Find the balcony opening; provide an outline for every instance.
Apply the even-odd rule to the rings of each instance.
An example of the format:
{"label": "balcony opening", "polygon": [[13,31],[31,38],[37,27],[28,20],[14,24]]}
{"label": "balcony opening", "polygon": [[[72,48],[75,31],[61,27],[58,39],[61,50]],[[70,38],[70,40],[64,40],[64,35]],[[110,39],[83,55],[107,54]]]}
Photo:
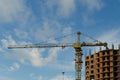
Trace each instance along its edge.
{"label": "balcony opening", "polygon": [[102,63],[103,66],[105,66],[105,63]]}
{"label": "balcony opening", "polygon": [[85,64],[87,67],[89,65],[89,61],[86,61]]}
{"label": "balcony opening", "polygon": [[87,71],[86,74],[87,75],[90,73]]}
{"label": "balcony opening", "polygon": [[118,54],[117,51],[114,51],[113,53],[114,55]]}
{"label": "balcony opening", "polygon": [[87,56],[87,59],[89,59],[89,56]]}
{"label": "balcony opening", "polygon": [[98,76],[97,74],[98,78],[100,77],[99,73]]}
{"label": "balcony opening", "polygon": [[114,67],[114,71],[117,71],[119,69],[116,67]]}
{"label": "balcony opening", "polygon": [[109,55],[109,51],[107,51],[107,55]]}
{"label": "balcony opening", "polygon": [[114,66],[118,65],[118,62],[114,62]]}
{"label": "balcony opening", "polygon": [[98,57],[97,62],[99,62],[100,61]]}
{"label": "balcony opening", "polygon": [[91,63],[93,63],[93,60],[91,60]]}
{"label": "balcony opening", "polygon": [[102,55],[105,55],[105,52],[103,52]]}
{"label": "balcony opening", "polygon": [[115,80],[118,80],[118,78],[115,78]]}
{"label": "balcony opening", "polygon": [[97,66],[100,67],[99,63]]}
{"label": "balcony opening", "polygon": [[109,61],[108,63],[107,61],[107,65],[110,65]]}
{"label": "balcony opening", "polygon": [[89,69],[89,66],[87,66],[86,69]]}
{"label": "balcony opening", "polygon": [[118,73],[114,73],[115,78],[117,75],[118,77]]}
{"label": "balcony opening", "polygon": [[92,66],[91,64],[91,68],[94,68],[93,64]]}
{"label": "balcony opening", "polygon": [[99,73],[100,71],[98,68],[97,72]]}
{"label": "balcony opening", "polygon": [[105,60],[105,57],[101,58],[104,60]]}
{"label": "balcony opening", "polygon": [[107,76],[110,76],[110,73],[107,73]]}
{"label": "balcony opening", "polygon": [[110,69],[111,68],[107,67],[107,71],[110,71]]}
{"label": "balcony opening", "polygon": [[91,72],[92,73],[94,73],[93,69]]}
{"label": "balcony opening", "polygon": [[107,60],[109,60],[111,58],[107,56]]}
{"label": "balcony opening", "polygon": [[105,70],[105,68],[103,68],[103,73]]}
{"label": "balcony opening", "polygon": [[91,55],[91,58],[93,58],[93,55]]}
{"label": "balcony opening", "polygon": [[97,55],[99,58],[99,53]]}
{"label": "balcony opening", "polygon": [[91,75],[90,78],[90,80],[95,80],[94,77],[94,75]]}
{"label": "balcony opening", "polygon": [[105,72],[103,75],[104,78],[105,74]]}
{"label": "balcony opening", "polygon": [[114,60],[117,60],[119,58],[116,56],[114,56]]}

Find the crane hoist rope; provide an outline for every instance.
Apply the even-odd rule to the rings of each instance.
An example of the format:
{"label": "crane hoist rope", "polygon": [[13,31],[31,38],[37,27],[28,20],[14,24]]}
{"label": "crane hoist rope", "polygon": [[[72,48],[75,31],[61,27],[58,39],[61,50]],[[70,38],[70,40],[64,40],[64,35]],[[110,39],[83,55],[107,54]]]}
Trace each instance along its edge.
{"label": "crane hoist rope", "polygon": [[103,46],[107,48],[105,49],[108,49],[106,41],[105,43],[100,42],[94,43],[90,43],[82,42],[81,44],[80,39],[81,32],[77,32],[77,37],[78,35],[77,39],[78,38],[76,43],[68,44],[59,44],[61,43],[57,44],[38,44],[34,45],[30,44],[22,45],[12,45],[8,46],[9,49],[22,48],[44,48],[59,47],[63,47],[61,48],[66,47],[73,47],[75,50],[75,76],[76,74],[75,80],[81,80],[81,73],[82,65],[81,67],[82,63],[82,53],[83,55],[82,51],[82,47],[91,46]]}

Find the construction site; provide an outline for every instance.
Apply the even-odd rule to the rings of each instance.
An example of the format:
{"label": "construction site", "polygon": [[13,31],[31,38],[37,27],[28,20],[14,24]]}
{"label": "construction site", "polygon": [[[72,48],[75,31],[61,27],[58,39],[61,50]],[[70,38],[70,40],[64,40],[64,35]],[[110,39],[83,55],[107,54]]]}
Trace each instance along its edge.
{"label": "construction site", "polygon": [[86,57],[85,60],[85,70],[86,68],[85,74],[86,74],[85,76],[86,80],[120,80],[120,47],[119,45],[119,49],[114,49],[114,47],[111,49],[106,50],[102,50],[97,53],[95,53]]}
{"label": "construction site", "polygon": [[0,80],[120,80],[120,0],[0,0]]}
{"label": "construction site", "polygon": [[[85,57],[85,80],[120,80],[120,46],[119,44],[118,49],[114,49],[114,47],[112,44],[112,49],[109,49],[108,46],[107,42],[101,42],[96,40],[96,42],[95,43],[91,43],[81,42],[80,39],[80,35],[82,34],[81,32],[77,32],[77,41],[76,43],[68,44],[39,44],[35,45],[30,44],[24,45],[9,45],[8,47],[9,49],[22,48],[44,48],[59,47],[63,47],[61,48],[68,47],[73,47],[75,50],[75,80],[81,80],[81,75],[82,73],[81,72],[83,60],[82,62],[82,56],[84,53],[82,51],[82,47],[87,47],[98,46],[102,46],[106,48],[103,50],[98,51],[100,52],[94,53],[93,53]],[[92,39],[94,38],[90,37],[88,38],[92,38]],[[64,76],[64,71],[63,74]]]}

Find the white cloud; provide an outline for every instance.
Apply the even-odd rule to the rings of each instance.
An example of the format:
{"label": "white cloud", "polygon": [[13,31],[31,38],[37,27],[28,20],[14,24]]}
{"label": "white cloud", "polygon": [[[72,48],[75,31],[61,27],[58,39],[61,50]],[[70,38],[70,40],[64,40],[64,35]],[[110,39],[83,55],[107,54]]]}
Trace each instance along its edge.
{"label": "white cloud", "polygon": [[63,30],[63,34],[66,34],[67,35],[72,33],[72,28],[70,27],[65,27]]}
{"label": "white cloud", "polygon": [[[7,53],[12,53],[12,55],[6,55],[8,59],[9,58],[15,59],[19,61],[23,64],[31,64],[31,65],[36,67],[40,67],[48,65],[48,63],[49,63],[53,62],[57,60],[58,55],[57,53],[62,49],[60,48],[50,48],[52,49],[48,49],[48,51],[46,51],[48,55],[45,57],[42,56],[42,53],[44,53],[46,49],[12,49],[10,52],[10,50],[6,53],[9,54]],[[51,22],[45,22],[43,25],[43,27],[36,28],[36,31],[32,31],[33,35],[32,37],[31,35],[32,39],[34,35],[38,40],[43,41],[45,40],[49,42],[50,43],[55,43],[59,42],[54,38],[57,37],[59,36],[57,35],[67,35],[72,33],[72,28],[70,27],[66,27],[64,28],[59,26],[61,25],[57,22],[49,23]],[[1,40],[2,44],[2,46],[4,46],[4,48],[2,48],[2,50],[4,49],[4,52],[5,50],[7,51],[6,49],[8,45],[18,45],[18,43],[21,44],[27,44],[28,42],[21,41],[17,40],[18,38],[16,39],[17,41],[16,42],[10,34],[9,36],[5,35],[8,37],[4,37],[6,38]],[[23,31],[16,29],[15,30],[17,37],[21,37],[24,33],[25,35],[26,38],[27,34],[30,34],[26,32],[25,33]],[[64,41],[68,42],[69,39],[70,41],[74,39],[70,37],[68,37],[65,39],[63,38],[62,40],[62,37],[60,41]],[[11,67],[11,71],[13,68],[14,67]],[[52,27],[52,26],[56,26],[57,27]],[[68,66],[67,67],[68,69]]]}
{"label": "white cloud", "polygon": [[90,26],[95,24],[95,22],[93,18],[93,16],[96,10],[97,11],[98,11],[102,9],[104,5],[103,1],[101,0],[80,0],[80,3],[84,9],[83,13],[84,12],[82,15],[83,20],[82,23],[84,26]]}
{"label": "white cloud", "polygon": [[0,0],[0,21],[5,21],[10,22],[14,20],[18,15],[19,17],[19,13],[20,13],[24,11],[24,4],[23,0]]}
{"label": "white cloud", "polygon": [[50,54],[48,56],[50,57],[46,58],[45,57],[46,62],[50,62],[56,60],[57,56],[57,54],[60,50],[60,48],[54,48],[50,49],[48,53]]}
{"label": "white cloud", "polygon": [[116,48],[117,46],[118,48],[119,41],[120,43],[119,37],[120,39],[119,35],[120,33],[120,29],[112,29],[114,30],[110,30],[105,32],[100,36],[99,35],[98,40],[103,41],[101,42],[106,42],[110,45],[108,45],[111,49],[111,45],[114,44]]}
{"label": "white cloud", "polygon": [[44,58],[42,57],[42,53],[39,52],[38,49],[33,49],[30,53],[30,61],[32,64],[32,65],[37,67],[44,66],[53,61],[56,60],[58,51],[59,51],[59,48],[53,48],[49,50],[48,53],[49,55],[48,56]]}
{"label": "white cloud", "polygon": [[8,71],[12,71],[16,70],[20,68],[20,65],[17,63],[13,63],[13,65],[8,68]]}
{"label": "white cloud", "polygon": [[[44,49],[39,49],[41,50],[35,49],[26,49],[20,50],[22,49],[14,50],[14,49],[7,53],[12,53],[12,55],[7,55],[13,59],[17,59],[19,61],[24,64],[30,63],[32,65],[36,67],[40,67],[45,66],[49,63],[56,61],[57,57],[57,54],[60,50],[60,48],[53,48],[49,50],[48,51],[49,56],[48,54],[48,56],[44,58],[42,55],[42,53],[46,50]],[[42,39],[43,40],[48,39],[46,38],[47,36],[48,38],[50,33],[51,37],[54,37],[54,36],[57,35],[52,33],[58,33],[59,35],[59,31],[60,32],[65,35],[67,34],[71,34],[72,30],[72,28],[71,27],[67,27],[63,28],[64,27],[58,28],[60,27],[54,28],[53,27],[51,28],[48,23],[47,24],[46,22],[45,27],[43,27],[43,30],[39,29],[37,35],[37,37],[39,37],[41,41],[41,39],[41,37],[44,36],[45,38]],[[16,41],[15,41],[11,35],[9,36],[4,39],[2,39],[2,44],[6,46],[10,45],[8,44],[16,45],[17,43],[21,44],[26,43],[28,42]],[[65,69],[69,71],[70,69],[71,71],[71,67],[70,66],[74,64],[67,64],[63,65],[65,64],[61,65],[63,64],[58,64],[58,68]],[[18,66],[14,64],[15,65],[13,65],[9,67],[9,71],[14,71],[14,70],[19,68],[19,66]],[[68,76],[64,78],[67,80],[71,80],[71,77]],[[49,42],[53,42],[52,41],[54,42],[58,42],[53,38],[51,39],[53,40]],[[53,78],[53,80],[59,80],[58,78],[60,77],[55,77],[57,78]],[[42,80],[42,77],[39,77],[38,80]],[[45,35],[41,34],[42,30],[44,34],[45,32]],[[38,34],[40,33],[41,35]],[[62,41],[64,40],[63,38]],[[69,39],[71,39],[70,37]]]}
{"label": "white cloud", "polygon": [[[35,28],[35,31],[30,34],[34,36],[32,37],[36,37],[34,38],[38,40],[39,38],[39,40],[44,42],[45,40],[45,43],[52,43],[63,42],[68,41],[66,42],[70,41],[68,42],[72,41],[70,42],[75,41],[73,39],[75,38],[71,38],[71,35],[69,35],[73,33],[72,30],[71,26],[69,25],[65,25],[58,23],[60,22],[54,21],[47,21],[47,20],[42,24],[44,25],[40,25],[43,27],[39,27]],[[65,36],[68,35],[70,36]],[[64,36],[66,37],[63,37]]]}
{"label": "white cloud", "polygon": [[[19,49],[18,50],[14,49],[12,51],[12,55],[5,55],[10,58],[10,57],[13,58],[17,59],[18,60],[22,63],[26,63],[27,61],[31,63],[29,64],[32,64],[34,66],[39,67],[47,65],[47,63],[49,63],[55,60],[56,60],[58,51],[61,49],[58,48],[53,48],[48,51],[49,55],[48,56],[44,58],[42,57],[42,53],[46,50],[44,49],[39,49],[41,50],[35,49],[21,49],[23,50]],[[2,41],[2,45],[5,45],[5,49],[8,45],[12,44],[16,45],[16,41],[13,39],[12,38],[10,35],[7,39],[3,39]],[[10,67],[10,70],[15,70],[13,69],[18,67],[17,64],[12,65],[15,67]],[[21,43],[23,43],[22,41]],[[9,53],[8,51],[7,53]]]}
{"label": "white cloud", "polygon": [[[59,75],[55,77],[49,80],[63,80],[63,75]],[[68,76],[64,75],[64,80],[73,80],[75,79],[71,76]]]}
{"label": "white cloud", "polygon": [[36,75],[34,73],[29,73],[31,74],[28,76],[33,77]]}
{"label": "white cloud", "polygon": [[41,53],[39,53],[38,49],[32,49],[32,51],[30,53],[30,58],[29,58],[32,65],[35,66],[42,66],[46,63],[42,62],[44,61],[41,55]]}
{"label": "white cloud", "polygon": [[[67,62],[65,60],[64,63],[61,63],[58,61],[54,62],[53,62],[51,66],[53,68],[57,70],[62,70],[60,71],[64,70],[69,72],[70,71],[74,71],[74,67],[75,63],[74,61],[69,62],[71,61]],[[54,64],[54,65],[53,66],[53,64]]]}
{"label": "white cloud", "polygon": [[100,0],[81,0],[79,1],[83,4],[82,5],[86,6],[86,7],[89,11],[100,10],[103,6],[103,2]]}
{"label": "white cloud", "polygon": [[4,76],[0,76],[0,80],[16,80],[9,77],[5,76]]}
{"label": "white cloud", "polygon": [[[51,13],[52,12],[53,17],[54,16],[58,16],[64,18],[68,18],[75,10],[75,6],[76,8],[75,4],[75,0],[50,0],[49,2],[49,0],[45,3],[45,7],[46,6],[48,7],[44,10],[48,9]],[[56,15],[53,15],[54,14]]]}
{"label": "white cloud", "polygon": [[[29,76],[32,80],[38,80],[39,78],[39,77],[38,75],[37,77],[35,73],[30,73]],[[43,76],[40,76],[40,78],[41,77]]]}
{"label": "white cloud", "polygon": [[58,14],[61,16],[66,17],[70,16],[70,14],[74,12],[75,8],[75,1],[73,0],[59,0],[58,3],[59,3]]}
{"label": "white cloud", "polygon": [[44,76],[38,75],[38,76],[34,73],[32,73],[29,75],[32,80],[44,80],[43,77]]}
{"label": "white cloud", "polygon": [[[5,24],[3,23],[7,23],[14,24],[15,22],[17,28],[18,27],[22,28],[27,27],[27,25],[31,23],[32,20],[33,22],[34,18],[34,14],[33,14],[31,9],[28,7],[27,6],[25,1],[27,0],[0,0],[0,23]],[[16,34],[18,35],[22,34],[20,33]],[[26,36],[25,34],[23,37]]]}
{"label": "white cloud", "polygon": [[96,24],[95,23],[95,22],[91,15],[86,13],[87,14],[85,14],[82,16],[83,18],[82,24],[85,26],[88,26]]}
{"label": "white cloud", "polygon": [[9,36],[6,36],[6,39],[2,39],[1,41],[4,47],[6,47],[11,44],[14,45],[16,45],[16,43],[13,39],[11,35],[7,35]]}
{"label": "white cloud", "polygon": [[38,80],[43,80],[42,76],[40,76],[39,75]]}
{"label": "white cloud", "polygon": [[14,30],[17,37],[22,38],[27,38],[28,37],[28,33],[24,31],[19,29],[16,29]]}
{"label": "white cloud", "polygon": [[[49,42],[48,39],[55,37],[60,31],[61,30],[60,25],[58,22],[50,21],[49,23],[47,20],[43,23],[42,27],[37,27],[33,33],[32,31],[33,36],[35,36],[35,38],[41,40],[41,41],[45,41]],[[53,28],[53,26],[54,26],[54,27]]]}
{"label": "white cloud", "polygon": [[13,64],[14,68],[19,69],[20,67],[21,66],[17,63],[15,63]]}

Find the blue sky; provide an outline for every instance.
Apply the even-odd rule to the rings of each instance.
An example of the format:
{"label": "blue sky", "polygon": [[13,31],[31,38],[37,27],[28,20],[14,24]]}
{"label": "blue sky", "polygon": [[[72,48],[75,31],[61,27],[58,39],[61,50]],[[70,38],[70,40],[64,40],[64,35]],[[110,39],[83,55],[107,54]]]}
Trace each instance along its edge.
{"label": "blue sky", "polygon": [[[75,56],[74,55],[74,50],[72,47],[63,49],[59,48],[55,48],[29,49],[13,49],[11,50],[7,49],[8,44],[9,45],[32,44],[47,43],[75,43],[77,38],[76,34],[72,35],[75,32],[80,31],[93,37],[99,40],[104,42],[108,42],[110,48],[112,43],[115,44],[115,48],[116,48],[120,41],[120,35],[119,37],[120,31],[120,0],[0,0],[0,80],[62,80],[62,74],[63,70],[65,73],[65,77],[64,75],[65,80],[74,80],[75,76],[74,61]],[[88,38],[84,37],[86,36],[81,36],[81,41],[92,42],[94,42]],[[85,57],[88,53],[89,48],[83,48],[83,52]],[[84,80],[84,68],[83,66],[82,75],[83,75],[82,80]],[[70,36],[65,37],[63,36],[68,35]]]}

